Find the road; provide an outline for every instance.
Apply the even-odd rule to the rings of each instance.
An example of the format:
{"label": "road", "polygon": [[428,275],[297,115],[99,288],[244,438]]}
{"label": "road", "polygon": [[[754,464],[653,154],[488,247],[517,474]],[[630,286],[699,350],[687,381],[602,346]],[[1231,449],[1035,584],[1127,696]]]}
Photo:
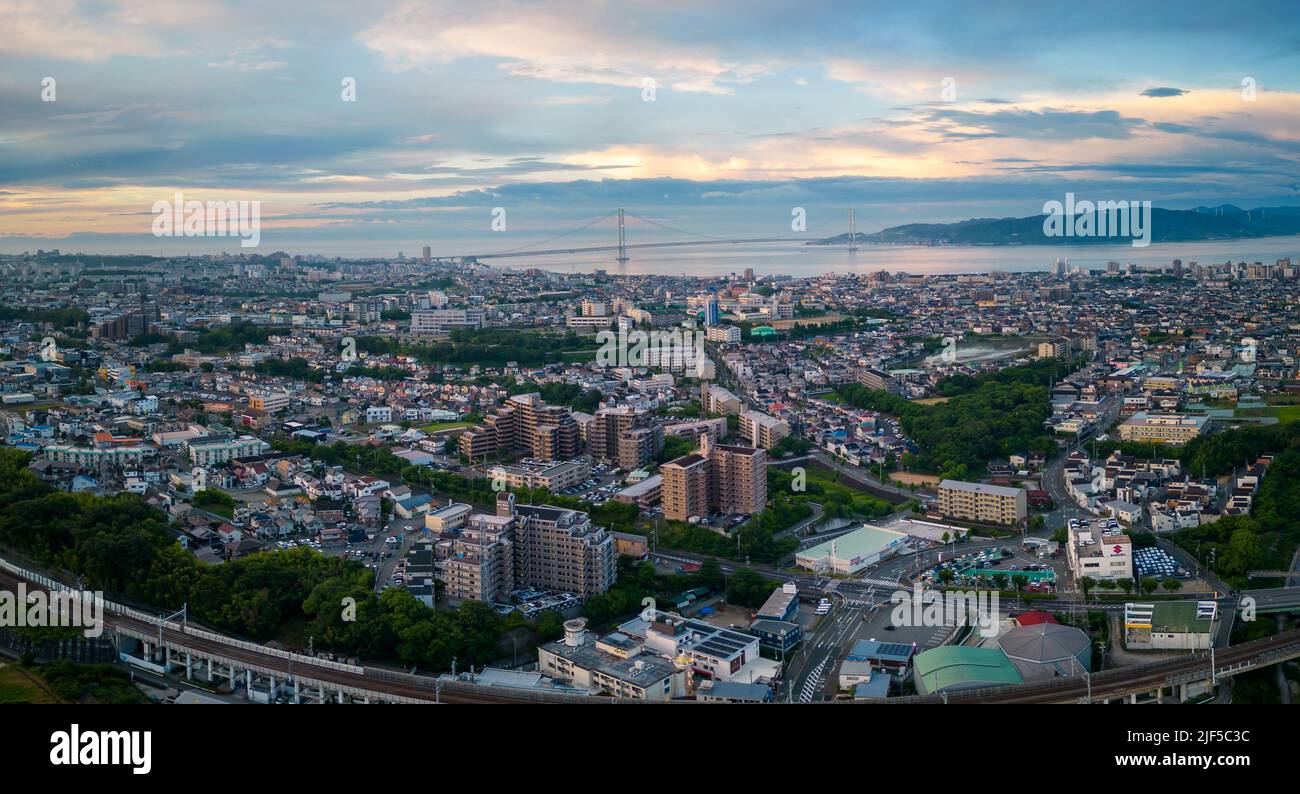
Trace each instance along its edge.
{"label": "road", "polygon": [[[1055,509],[1043,515],[1048,522],[1049,527],[1066,524],[1070,518],[1090,518],[1094,516],[1078,506],[1070,496],[1066,487],[1064,476],[1065,461],[1069,454],[1087,443],[1088,437],[1076,441],[1068,446],[1050,461],[1044,471],[1041,484],[1043,490],[1047,491],[1055,504]],[[1118,417],[1120,405],[1120,399],[1114,395],[1104,398],[1101,420],[1089,438],[1110,427]]]}
{"label": "road", "polygon": [[875,608],[874,588],[868,588],[867,592],[850,594],[834,592],[830,595],[833,605],[831,613],[823,617],[815,633],[806,638],[799,652],[787,662],[792,672],[787,677],[788,684],[784,701],[806,703],[820,701],[838,688],[836,673],[840,658],[846,654],[860,626],[864,613]]}

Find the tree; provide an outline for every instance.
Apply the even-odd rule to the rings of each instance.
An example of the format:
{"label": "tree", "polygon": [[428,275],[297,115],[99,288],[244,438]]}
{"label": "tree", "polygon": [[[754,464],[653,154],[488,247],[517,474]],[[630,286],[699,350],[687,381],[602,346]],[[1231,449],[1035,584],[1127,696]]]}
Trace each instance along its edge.
{"label": "tree", "polygon": [[1149,594],[1155,591],[1159,583],[1158,579],[1154,577],[1143,577],[1140,582],[1139,594],[1144,592]]}
{"label": "tree", "polygon": [[1249,528],[1243,527],[1233,532],[1227,546],[1219,556],[1217,565],[1219,573],[1226,576],[1243,576],[1251,569],[1261,553],[1260,545],[1256,533]]}
{"label": "tree", "polygon": [[1124,591],[1126,595],[1131,593],[1134,589],[1135,583],[1132,578],[1121,578],[1117,583],[1120,588]]}
{"label": "tree", "polygon": [[1011,580],[1018,597],[1019,597],[1022,591],[1029,581],[1027,576],[1021,573],[1012,574]]}
{"label": "tree", "polygon": [[1083,594],[1085,600],[1088,600],[1090,595],[1091,589],[1095,586],[1096,582],[1092,577],[1084,576],[1079,578],[1078,582],[1079,588]]}
{"label": "tree", "polygon": [[939,571],[938,578],[946,585],[952,582],[955,577],[955,574],[953,570],[949,568],[944,568]]}
{"label": "tree", "polygon": [[720,565],[716,559],[709,558],[702,562],[697,575],[701,585],[708,588],[712,591],[716,591],[723,585],[725,578],[721,569]]}
{"label": "tree", "polygon": [[1163,581],[1162,585],[1168,592],[1174,592],[1182,588],[1182,582],[1175,578],[1169,577]]}

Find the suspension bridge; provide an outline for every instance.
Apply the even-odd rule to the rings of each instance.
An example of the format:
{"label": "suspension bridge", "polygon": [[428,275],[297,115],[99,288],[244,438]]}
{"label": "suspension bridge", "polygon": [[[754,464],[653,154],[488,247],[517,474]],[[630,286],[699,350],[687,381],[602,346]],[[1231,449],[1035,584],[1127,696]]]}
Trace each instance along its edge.
{"label": "suspension bridge", "polygon": [[[832,218],[812,228],[796,234],[772,237],[736,238],[702,234],[682,229],[640,216],[620,207],[614,211],[574,228],[547,238],[501,251],[442,258],[483,259],[608,252],[618,252],[614,260],[622,264],[629,261],[628,251],[639,249],[713,245],[766,243],[779,242],[808,242],[822,238],[812,233],[837,222],[839,218]],[[615,244],[558,248],[540,248],[556,241],[589,229],[610,219],[616,219],[617,240]],[[693,239],[654,242],[632,243],[627,242],[627,221],[629,217],[648,225]],[[848,208],[848,223],[847,250],[856,251],[862,234],[856,231],[856,216],[853,208]],[[871,221],[873,225],[884,229],[884,225]]]}

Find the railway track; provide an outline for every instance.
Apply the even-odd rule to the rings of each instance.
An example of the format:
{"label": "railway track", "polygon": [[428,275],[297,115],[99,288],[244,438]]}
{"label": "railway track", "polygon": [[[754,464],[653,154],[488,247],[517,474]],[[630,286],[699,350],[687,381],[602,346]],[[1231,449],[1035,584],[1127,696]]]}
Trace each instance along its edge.
{"label": "railway track", "polygon": [[[196,636],[170,624],[163,624],[162,639],[168,646],[214,656],[240,664],[271,671],[287,680],[295,676],[354,689],[433,703],[604,703],[640,702],[601,697],[586,697],[539,692],[499,690],[463,682],[446,682],[368,666],[356,672],[315,663],[309,656],[293,661],[266,649],[249,648],[234,644],[235,640]],[[888,703],[1075,703],[1089,697],[1088,683],[1081,677],[1068,677],[1046,683],[949,693],[946,698],[932,695],[889,698]],[[1101,672],[1091,676],[1091,699],[1097,701],[1162,687],[1173,679],[1208,669],[1210,655],[1197,654],[1174,660]],[[1216,651],[1214,661],[1216,670],[1232,669],[1270,656],[1300,656],[1300,628]],[[106,610],[103,615],[106,626],[144,637],[158,637],[158,623]],[[30,590],[45,588],[0,568],[0,584],[13,589],[21,582]]]}

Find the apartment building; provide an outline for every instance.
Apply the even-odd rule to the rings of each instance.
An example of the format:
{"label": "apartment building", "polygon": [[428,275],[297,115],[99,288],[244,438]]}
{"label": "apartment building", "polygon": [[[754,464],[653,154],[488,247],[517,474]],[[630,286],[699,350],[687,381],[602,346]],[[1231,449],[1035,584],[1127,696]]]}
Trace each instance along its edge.
{"label": "apartment building", "polygon": [[735,344],[740,342],[742,337],[740,329],[736,326],[732,325],[723,325],[719,324],[710,326],[706,329],[706,337],[707,341],[725,344]]}
{"label": "apartment building", "polygon": [[860,370],[856,373],[856,378],[859,383],[870,389],[898,393],[901,387],[894,377],[878,369],[868,367]]}
{"label": "apartment building", "polygon": [[511,396],[503,406],[485,418],[484,424],[462,434],[458,442],[461,453],[473,460],[480,460],[501,451],[521,450],[540,460],[567,460],[577,457],[583,450],[581,429],[567,408],[549,405],[543,402],[538,392]]}
{"label": "apartment building", "polygon": [[769,450],[782,439],[790,434],[790,427],[787,422],[757,411],[748,411],[740,414],[740,434],[754,447]]}
{"label": "apartment building", "polygon": [[715,384],[707,387],[703,392],[704,408],[707,413],[724,415],[731,414],[737,414],[741,413],[742,403],[740,398],[730,391]]}
{"label": "apartment building", "polygon": [[441,576],[446,597],[455,601],[475,600],[491,603],[506,600],[510,591],[516,587],[513,533],[514,517],[483,514],[474,514],[463,527],[460,535],[449,543],[447,555],[442,564]]}
{"label": "apartment building", "polygon": [[1185,444],[1205,431],[1209,423],[1208,416],[1171,413],[1139,412],[1118,426],[1121,440],[1130,441],[1168,443],[1178,445]]}
{"label": "apartment building", "polygon": [[661,494],[665,517],[683,522],[694,516],[704,516],[714,511],[750,515],[760,512],[766,504],[766,456],[763,449],[732,445],[713,445],[706,436],[702,436],[699,450],[664,464],[659,470],[662,477]]}
{"label": "apartment building", "polygon": [[513,493],[503,492],[497,496],[497,516],[514,518],[513,526],[515,586],[542,588],[573,593],[585,598],[605,592],[613,585],[616,577],[616,554],[613,538],[605,528],[593,524],[588,513],[550,506],[515,505]]}
{"label": "apartment building", "polygon": [[221,465],[237,458],[245,458],[262,454],[270,448],[269,444],[253,436],[215,435],[189,439],[182,444],[187,456],[193,464],[204,466]]}
{"label": "apartment building", "polygon": [[984,523],[1011,525],[1018,524],[1027,517],[1027,495],[1023,489],[951,480],[943,480],[938,487],[940,513],[945,517]]}
{"label": "apartment building", "polygon": [[[710,463],[702,454],[692,453],[668,462],[661,466],[660,473],[662,477],[661,496],[665,518],[684,522],[693,516],[705,515],[709,512],[710,496]],[[707,435],[704,439],[707,445]]]}
{"label": "apartment building", "polygon": [[667,424],[663,426],[663,432],[665,436],[677,436],[697,441],[702,436],[707,436],[711,442],[716,443],[726,436],[728,431],[726,418],[717,417],[709,419],[697,420]]}
{"label": "apartment building", "polygon": [[555,492],[582,482],[590,476],[591,471],[590,464],[581,459],[540,464],[500,465],[492,468],[489,473],[493,479],[503,482],[510,488],[543,488]]}
{"label": "apartment building", "polygon": [[662,448],[663,430],[653,423],[653,414],[647,411],[626,406],[598,409],[587,431],[588,451],[597,461],[614,464],[625,469],[636,469],[651,462]]}

